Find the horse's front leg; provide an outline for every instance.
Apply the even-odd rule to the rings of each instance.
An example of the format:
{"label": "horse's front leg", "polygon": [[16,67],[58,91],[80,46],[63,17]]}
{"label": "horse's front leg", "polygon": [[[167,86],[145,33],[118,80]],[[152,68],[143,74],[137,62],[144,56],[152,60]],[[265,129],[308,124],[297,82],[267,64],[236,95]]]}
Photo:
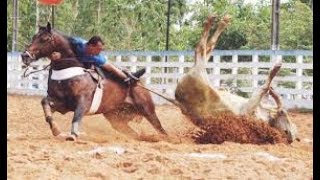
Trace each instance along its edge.
{"label": "horse's front leg", "polygon": [[75,109],[73,118],[72,123],[71,131],[71,135],[66,138],[66,140],[75,141],[79,135],[80,134],[80,130],[81,121],[86,112],[90,106],[90,101],[87,101],[87,99],[85,96],[81,96],[77,101],[77,104]]}
{"label": "horse's front leg", "polygon": [[52,113],[54,110],[55,109],[51,108],[50,103],[51,102],[49,97],[44,97],[46,98],[43,98],[41,102],[43,110],[44,110],[45,118],[46,121],[49,125],[53,135],[56,136],[60,135],[61,133],[61,132],[58,127],[56,123],[54,122],[52,117]]}

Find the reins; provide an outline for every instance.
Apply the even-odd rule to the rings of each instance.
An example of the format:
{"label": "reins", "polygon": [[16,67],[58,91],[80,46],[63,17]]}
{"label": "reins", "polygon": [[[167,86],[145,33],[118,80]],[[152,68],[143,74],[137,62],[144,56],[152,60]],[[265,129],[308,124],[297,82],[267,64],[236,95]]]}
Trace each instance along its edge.
{"label": "reins", "polygon": [[51,64],[46,65],[44,68],[43,68],[39,70],[32,71],[28,73],[27,72],[28,68],[31,67],[35,67],[33,66],[28,65],[25,70],[23,74],[23,76],[24,78],[29,76],[31,74],[42,71],[47,69]]}
{"label": "reins", "polygon": [[[39,70],[32,71],[28,73],[27,72],[29,67],[36,67],[34,66],[28,65],[25,70],[23,74],[23,76],[24,78],[29,76],[31,74],[39,72],[45,70],[49,69],[47,68],[51,66],[51,63],[47,65],[43,68]],[[73,57],[71,58],[66,58],[60,59],[64,61],[64,60],[73,61],[77,61],[75,58],[77,57]]]}

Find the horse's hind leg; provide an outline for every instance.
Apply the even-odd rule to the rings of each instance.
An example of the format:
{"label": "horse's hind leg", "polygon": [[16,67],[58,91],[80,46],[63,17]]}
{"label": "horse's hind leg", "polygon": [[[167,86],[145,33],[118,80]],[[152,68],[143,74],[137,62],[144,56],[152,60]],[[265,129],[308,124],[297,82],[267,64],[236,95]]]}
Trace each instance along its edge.
{"label": "horse's hind leg", "polygon": [[126,116],[127,117],[125,117],[118,113],[105,113],[104,115],[109,121],[112,127],[116,130],[124,134],[134,138],[138,138],[138,134],[128,125],[128,122],[134,117],[130,118]]}
{"label": "horse's hind leg", "polygon": [[56,123],[53,121],[52,114],[53,109],[50,106],[50,98],[48,97],[44,97],[46,98],[43,98],[41,102],[43,110],[44,110],[45,117],[46,121],[49,125],[53,135],[56,136],[57,136],[61,133]]}
{"label": "horse's hind leg", "polygon": [[138,86],[134,86],[136,87],[132,87],[131,92],[135,104],[142,114],[152,125],[158,132],[162,134],[167,135],[166,131],[163,128],[155,112],[155,107],[153,101],[149,92],[142,88]]}

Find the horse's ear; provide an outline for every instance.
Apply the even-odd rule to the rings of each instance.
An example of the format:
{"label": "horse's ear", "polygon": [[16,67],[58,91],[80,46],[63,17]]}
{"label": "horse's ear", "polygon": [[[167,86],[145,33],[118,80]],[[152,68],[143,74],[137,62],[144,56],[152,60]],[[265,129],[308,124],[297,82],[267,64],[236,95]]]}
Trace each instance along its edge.
{"label": "horse's ear", "polygon": [[47,29],[48,32],[51,32],[51,25],[49,21],[47,24],[46,30]]}

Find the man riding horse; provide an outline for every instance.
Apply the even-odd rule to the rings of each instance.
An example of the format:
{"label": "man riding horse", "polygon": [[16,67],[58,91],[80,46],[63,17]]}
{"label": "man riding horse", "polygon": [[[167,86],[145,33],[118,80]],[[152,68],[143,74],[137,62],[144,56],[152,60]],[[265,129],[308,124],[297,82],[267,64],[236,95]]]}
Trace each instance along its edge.
{"label": "man riding horse", "polygon": [[[27,46],[25,51],[21,55],[23,63],[28,66],[32,63],[44,57],[49,57],[51,62],[50,65],[50,72],[48,80],[48,95],[42,99],[41,104],[44,111],[46,121],[47,121],[54,136],[62,137],[68,140],[76,140],[79,135],[81,121],[84,116],[94,114],[103,114],[109,121],[113,128],[132,137],[137,137],[139,136],[127,123],[137,116],[144,116],[160,134],[166,136],[167,134],[163,128],[155,112],[155,106],[151,97],[150,92],[141,87],[141,82],[129,83],[136,80],[145,73],[144,69],[137,71],[132,76],[129,72],[124,72],[107,62],[107,59],[99,53],[103,50],[104,44],[100,37],[94,36],[87,42],[83,39],[67,36],[51,28],[51,24],[49,22],[46,27],[39,26],[39,30],[33,37],[31,43]],[[59,129],[52,116],[55,111],[64,114],[70,111],[74,111],[71,127],[70,135],[64,135]],[[117,77],[109,76],[103,79],[97,78],[95,73],[87,69],[86,63],[92,63],[98,67],[109,72],[113,72]]]}
{"label": "man riding horse", "polygon": [[[84,64],[93,64],[97,67],[102,69],[107,72],[110,72],[114,74],[119,78],[125,82],[129,84],[134,81],[140,80],[139,79],[131,74],[128,76],[121,70],[112,64],[108,62],[107,58],[103,55],[101,53],[102,50],[104,50],[104,43],[101,37],[99,36],[93,36],[87,41],[79,37],[72,37],[70,41],[72,45],[73,49],[77,56],[78,60]],[[56,52],[54,52],[56,56],[55,59],[59,58],[59,57]],[[126,69],[126,73],[128,73],[129,75],[129,73]]]}

